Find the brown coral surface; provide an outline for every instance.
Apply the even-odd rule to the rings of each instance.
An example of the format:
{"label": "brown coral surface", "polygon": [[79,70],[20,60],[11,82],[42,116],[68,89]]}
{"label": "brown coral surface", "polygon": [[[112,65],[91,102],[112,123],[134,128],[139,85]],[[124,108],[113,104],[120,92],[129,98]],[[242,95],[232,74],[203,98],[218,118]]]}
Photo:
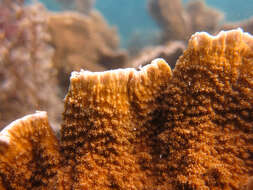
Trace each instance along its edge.
{"label": "brown coral surface", "polygon": [[[251,187],[251,177],[253,172],[253,37],[239,30],[233,30],[228,32],[222,32],[217,36],[213,37],[205,33],[197,33],[191,37],[187,49],[179,59],[173,73],[165,61],[159,59],[137,71],[133,69],[118,70],[94,73],[88,71],[74,72],[71,78],[71,84],[65,100],[65,111],[63,115],[64,119],[61,130],[60,151],[57,151],[57,143],[50,131],[46,122],[41,123],[33,116],[20,120],[1,132],[1,139],[0,150],[3,150],[0,159],[0,175],[1,189],[18,189],[19,184],[24,189],[82,189],[94,189],[151,190],[186,189],[190,190],[223,189],[244,190]],[[31,171],[36,173],[36,182],[28,175],[21,175],[28,168],[30,162],[35,164]],[[56,173],[43,171],[50,168],[58,169]],[[7,151],[12,143],[18,149],[9,148],[12,152]],[[16,136],[16,132],[23,135],[17,138],[8,138]],[[15,158],[21,159],[17,161],[7,162]],[[21,168],[16,167],[18,163],[23,163]],[[14,127],[21,122],[23,126]],[[33,130],[26,130],[37,125]],[[43,150],[38,155],[36,150]],[[20,158],[23,153],[27,156]],[[11,135],[5,131],[12,131]],[[40,147],[34,149],[28,147]],[[59,154],[61,162],[58,162]],[[23,182],[27,180],[27,186]],[[47,166],[52,163],[52,167]]]}

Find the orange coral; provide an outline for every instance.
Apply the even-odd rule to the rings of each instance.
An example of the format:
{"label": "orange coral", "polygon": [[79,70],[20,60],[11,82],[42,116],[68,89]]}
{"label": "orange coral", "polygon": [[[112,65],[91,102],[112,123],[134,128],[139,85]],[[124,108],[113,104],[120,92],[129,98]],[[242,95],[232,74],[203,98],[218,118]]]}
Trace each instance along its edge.
{"label": "orange coral", "polygon": [[139,72],[133,69],[110,71],[102,73],[93,73],[86,71],[72,74],[70,88],[65,100],[65,104],[64,123],[62,127],[61,150],[65,157],[64,165],[66,169],[65,173],[70,173],[71,179],[64,186],[69,185],[69,189],[108,189],[143,189],[150,186],[152,181],[149,180],[148,175],[143,169],[137,156],[142,156],[137,154],[137,147],[139,148],[141,141],[145,140],[140,133],[151,130],[150,125],[143,126],[146,121],[152,119],[152,116],[157,108],[157,99],[161,96],[160,92],[168,82],[171,75],[171,71],[168,65],[163,61],[159,61],[145,67]]}
{"label": "orange coral", "polygon": [[165,144],[170,150],[168,157],[167,168],[169,176],[174,176],[173,183],[178,189],[188,188],[189,189],[207,189],[208,187],[212,189],[242,189],[247,180],[248,176],[253,174],[253,119],[252,115],[253,111],[253,104],[252,100],[253,96],[253,41],[252,36],[239,30],[235,30],[228,32],[221,32],[218,36],[213,37],[205,33],[198,33],[192,36],[187,49],[179,60],[173,73],[173,77],[168,86],[164,103],[166,105],[167,113],[166,130],[160,135]]}
{"label": "orange coral", "polygon": [[[61,131],[60,148],[61,162],[57,165],[59,156],[57,145],[50,147],[42,143],[45,138],[44,131],[51,131],[47,128],[41,131],[41,127],[36,128],[39,134],[22,131],[26,137],[19,138],[15,146],[24,148],[22,139],[38,139],[34,145],[43,146],[44,150],[51,151],[46,163],[57,160],[54,165],[58,172],[54,173],[55,189],[134,189],[164,190],[173,189],[224,189],[245,190],[251,187],[251,177],[253,173],[253,81],[253,37],[239,30],[222,32],[214,38],[206,33],[198,33],[192,36],[187,49],[179,59],[173,73],[164,60],[159,59],[137,71],[133,69],[118,70],[99,73],[93,73],[88,71],[74,72],[71,78],[71,84],[65,100],[65,106],[64,119]],[[12,184],[12,179],[3,177],[6,173],[5,160],[10,157],[6,151],[6,143],[1,143],[0,148],[2,152],[0,159],[0,181],[5,189],[10,188],[5,184]],[[16,164],[15,160],[8,171],[15,171],[11,176],[15,179],[26,180],[25,176],[18,176],[24,169],[16,170]],[[40,159],[35,159],[36,167],[41,164]],[[42,176],[40,180],[47,179],[49,188],[51,180]],[[33,120],[32,124],[41,126],[41,123]],[[2,133],[6,140],[6,132],[7,128]],[[50,134],[47,139],[55,140]],[[26,184],[33,184],[31,178]],[[32,170],[42,175],[36,168]],[[47,187],[42,182],[40,188]],[[19,155],[18,151],[13,155]],[[21,167],[27,167],[26,163]],[[28,129],[24,124],[23,128]],[[55,154],[55,158],[50,157]]]}
{"label": "orange coral", "polygon": [[1,172],[0,189],[21,189],[25,190],[30,189],[53,189],[57,182],[57,171],[59,168],[59,158],[58,143],[48,122],[47,114],[44,112],[37,112],[36,114],[30,115],[15,121],[0,132],[0,170]]}
{"label": "orange coral", "polygon": [[253,190],[253,177],[250,177],[248,181],[248,183],[247,190]]}

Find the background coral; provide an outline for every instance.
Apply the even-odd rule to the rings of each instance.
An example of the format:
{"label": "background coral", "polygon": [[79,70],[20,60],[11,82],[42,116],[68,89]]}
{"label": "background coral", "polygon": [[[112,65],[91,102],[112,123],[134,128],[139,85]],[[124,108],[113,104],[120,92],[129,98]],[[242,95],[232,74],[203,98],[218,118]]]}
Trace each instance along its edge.
{"label": "background coral", "polygon": [[48,21],[49,30],[52,37],[51,45],[55,48],[54,61],[54,66],[58,71],[58,76],[59,82],[63,90],[64,95],[68,86],[68,80],[70,73],[74,70],[86,69],[92,71],[101,71],[121,67],[126,64],[127,58],[127,54],[124,52],[118,49],[119,40],[118,38],[116,29],[109,27],[101,15],[97,11],[92,11],[89,16],[86,16],[71,12],[67,13],[59,13],[50,15]]}
{"label": "background coral", "polygon": [[27,7],[22,4],[15,1],[10,1],[0,5],[1,18],[0,43],[0,92],[1,90],[0,100],[1,104],[0,109],[0,126],[2,127],[14,119],[28,113],[41,109],[48,111],[54,123],[58,123],[60,118],[59,114],[61,110],[62,103],[58,97],[58,88],[56,78],[56,71],[52,66],[53,49],[48,44],[49,37],[46,31],[45,23],[46,15],[45,17],[46,12],[41,5],[36,5]]}
{"label": "background coral", "polygon": [[239,27],[243,29],[246,32],[250,32],[248,33],[253,34],[253,17],[249,18],[249,19],[238,22],[230,23],[224,23],[224,25],[220,27],[222,28],[220,29],[226,30],[230,30],[234,28],[239,28]]}
{"label": "background coral", "polygon": [[217,31],[218,27],[221,22],[223,18],[223,14],[217,10],[209,7],[201,0],[195,1],[191,1],[184,7],[181,0],[149,0],[149,6],[150,12],[153,17],[161,27],[163,32],[162,39],[162,43],[172,40],[186,40],[194,33],[198,31],[205,31],[211,33]]}
{"label": "background coral", "polygon": [[[149,6],[150,12],[153,17],[161,27],[163,31],[163,39],[161,40],[165,40],[168,41],[172,39],[175,40],[186,40],[190,29],[190,21],[188,16],[187,18],[187,13],[186,13],[182,4],[181,0],[150,0],[149,2]],[[166,35],[170,35],[171,36],[166,36]]]}
{"label": "background coral", "polygon": [[181,41],[172,41],[167,44],[158,46],[144,48],[143,50],[139,52],[139,54],[133,57],[132,58],[129,62],[127,66],[132,67],[138,68],[149,64],[155,59],[157,58],[161,58],[164,59],[170,66],[173,70],[180,55],[181,56],[182,55],[184,50],[185,50],[185,44]]}

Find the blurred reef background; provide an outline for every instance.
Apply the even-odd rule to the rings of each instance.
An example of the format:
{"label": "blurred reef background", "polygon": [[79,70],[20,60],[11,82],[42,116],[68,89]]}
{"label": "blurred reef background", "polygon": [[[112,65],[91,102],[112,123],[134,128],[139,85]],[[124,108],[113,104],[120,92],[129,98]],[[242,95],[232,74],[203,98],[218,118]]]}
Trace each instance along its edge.
{"label": "blurred reef background", "polygon": [[12,121],[27,114],[32,113],[36,110],[43,110],[47,111],[54,128],[57,129],[61,120],[60,116],[63,110],[63,99],[68,89],[70,72],[83,70],[101,71],[118,68],[133,67],[137,68],[150,63],[155,58],[162,57],[174,68],[176,61],[185,49],[187,41],[194,32],[205,31],[215,35],[218,31],[241,27],[246,32],[253,33],[253,3],[249,0],[240,1],[236,0],[209,0],[205,1],[199,0],[190,0],[186,1],[176,0],[95,0],[47,0],[35,1],[13,0],[0,0],[0,129]]}

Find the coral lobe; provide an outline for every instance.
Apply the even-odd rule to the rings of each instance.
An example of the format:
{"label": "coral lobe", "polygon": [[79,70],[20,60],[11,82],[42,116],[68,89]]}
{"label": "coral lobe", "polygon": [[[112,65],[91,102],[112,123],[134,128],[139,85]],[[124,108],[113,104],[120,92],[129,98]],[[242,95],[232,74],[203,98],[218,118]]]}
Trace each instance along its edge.
{"label": "coral lobe", "polygon": [[77,188],[92,189],[90,188],[105,189],[110,189],[116,187],[120,189],[144,189],[144,185],[140,182],[148,176],[141,170],[136,157],[136,149],[134,145],[138,139],[137,134],[139,130],[143,130],[142,125],[152,110],[147,109],[154,103],[162,88],[169,79],[171,75],[171,71],[168,65],[162,60],[158,60],[157,62],[145,67],[140,71],[133,69],[109,71],[101,73],[93,73],[86,71],[82,71],[79,73],[73,73],[71,79],[71,85],[66,100],[64,119],[64,123],[62,127],[62,135],[61,144],[63,155],[66,155],[65,160],[66,168],[70,168],[70,174],[73,180],[70,186]]}
{"label": "coral lobe", "polygon": [[57,173],[59,162],[59,155],[58,151],[59,149],[57,140],[48,122],[47,114],[44,112],[38,112],[15,121],[5,128],[0,135],[0,157],[1,183],[2,189],[55,189]]}

